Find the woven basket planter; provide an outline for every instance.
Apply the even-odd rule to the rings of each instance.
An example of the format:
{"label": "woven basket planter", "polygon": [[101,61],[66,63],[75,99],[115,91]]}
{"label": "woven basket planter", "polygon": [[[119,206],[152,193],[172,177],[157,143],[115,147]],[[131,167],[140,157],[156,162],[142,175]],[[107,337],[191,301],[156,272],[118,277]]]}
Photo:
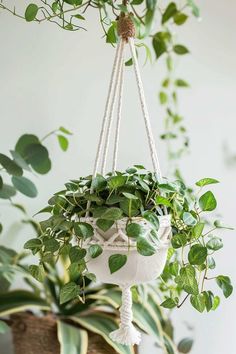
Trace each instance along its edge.
{"label": "woven basket planter", "polygon": [[[101,231],[96,225],[96,219],[91,218],[83,220],[92,225],[94,229],[94,236],[86,242],[84,246],[88,247],[94,244],[99,244],[103,249],[103,253],[95,259],[88,258],[87,266],[89,271],[95,274],[98,280],[105,283],[116,284],[120,285],[121,287],[127,285],[131,286],[135,284],[140,284],[154,280],[160,275],[164,267],[166,261],[167,253],[170,243],[171,230],[170,215],[158,216],[160,226],[157,235],[160,241],[156,248],[156,253],[151,256],[144,256],[138,253],[136,246],[136,240],[126,235],[126,231],[127,218],[124,218],[116,222],[113,227],[106,232]],[[118,253],[128,255],[127,263],[119,270],[112,274],[109,269],[108,262],[109,257]],[[152,228],[151,224],[146,220],[140,217],[136,217],[131,220],[141,226],[146,230],[147,235],[149,234]]]}
{"label": "woven basket planter", "polygon": [[[11,314],[13,339],[14,347],[14,354],[60,354],[60,345],[57,338],[57,325],[56,320],[53,316],[37,317],[30,313],[24,312],[12,315]],[[89,335],[88,350],[87,354],[118,354],[107,343],[101,336],[90,332]]]}

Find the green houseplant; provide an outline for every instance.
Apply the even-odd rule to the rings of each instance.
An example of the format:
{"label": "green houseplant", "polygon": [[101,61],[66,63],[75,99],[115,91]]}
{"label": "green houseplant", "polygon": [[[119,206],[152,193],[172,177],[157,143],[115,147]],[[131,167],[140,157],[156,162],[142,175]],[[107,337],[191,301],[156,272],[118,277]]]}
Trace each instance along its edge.
{"label": "green houseplant", "polygon": [[[41,232],[38,237],[27,241],[24,247],[40,255],[40,263],[37,269],[37,273],[44,273],[43,264],[55,261],[61,253],[66,253],[70,260],[69,273],[91,278],[92,274],[88,273],[89,260],[98,257],[103,257],[103,248],[97,243],[84,248],[85,239],[92,238],[94,233],[93,225],[88,221],[91,216],[95,219],[97,227],[103,232],[107,232],[119,219],[126,218],[126,233],[130,239],[135,238],[137,250],[142,256],[149,257],[158,251],[159,240],[157,233],[159,225],[159,218],[163,213],[165,208],[171,213],[172,219],[171,223],[173,235],[171,241],[172,247],[169,251],[170,255],[162,276],[160,286],[166,298],[161,305],[168,308],[179,307],[182,302],[178,299],[182,291],[186,293],[185,299],[189,297],[192,305],[199,311],[215,309],[219,303],[219,297],[212,294],[205,286],[208,279],[208,272],[215,268],[214,253],[223,247],[222,240],[214,234],[217,229],[226,228],[218,220],[208,221],[207,214],[215,209],[217,204],[214,194],[209,190],[202,194],[201,189],[211,184],[219,183],[215,179],[205,178],[195,183],[199,189],[196,194],[185,186],[182,181],[158,183],[154,174],[145,170],[143,166],[135,166],[122,173],[117,171],[115,175],[108,174],[104,177],[99,175],[93,181],[91,176],[68,182],[65,189],[55,194],[49,201],[49,205],[40,212],[51,212],[50,218],[40,222]],[[127,248],[126,254],[118,254],[110,256],[108,265],[111,273],[119,271],[125,264],[129,256],[129,242]],[[219,275],[214,278],[226,297],[232,293],[232,286],[230,280],[227,276]],[[72,298],[77,298],[78,287],[76,282],[68,282],[62,290],[62,298],[64,292]],[[137,217],[147,220],[151,225],[150,234],[146,233],[144,228],[136,222]],[[90,201],[87,222],[81,221],[87,212],[88,201]],[[90,194],[90,188],[93,183],[93,194]],[[180,255],[175,251],[181,249]]]}

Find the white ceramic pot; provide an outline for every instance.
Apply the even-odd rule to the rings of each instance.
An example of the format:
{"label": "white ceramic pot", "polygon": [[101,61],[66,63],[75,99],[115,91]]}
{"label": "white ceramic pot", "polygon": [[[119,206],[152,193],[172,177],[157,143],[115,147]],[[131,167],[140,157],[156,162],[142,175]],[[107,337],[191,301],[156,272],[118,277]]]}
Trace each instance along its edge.
{"label": "white ceramic pot", "polygon": [[[85,220],[93,226],[95,231],[93,238],[88,240],[85,246],[87,249],[90,245],[99,244],[103,247],[103,253],[98,257],[93,259],[88,257],[87,262],[88,271],[95,274],[98,280],[105,283],[116,284],[121,286],[126,285],[141,284],[156,279],[162,272],[166,262],[168,247],[169,249],[171,234],[171,226],[170,215],[159,216],[160,226],[158,232],[158,237],[160,241],[156,247],[156,253],[151,256],[144,256],[138,253],[136,249],[136,242],[134,239],[130,239],[125,233],[127,218],[122,219],[117,221],[112,228],[106,232],[102,232],[96,225],[96,220],[92,218]],[[126,264],[119,270],[112,274],[111,275],[108,263],[109,257],[115,254],[125,254],[128,256]],[[140,218],[132,218],[132,222],[141,224],[147,231],[148,234],[151,229],[151,225],[147,220]]]}

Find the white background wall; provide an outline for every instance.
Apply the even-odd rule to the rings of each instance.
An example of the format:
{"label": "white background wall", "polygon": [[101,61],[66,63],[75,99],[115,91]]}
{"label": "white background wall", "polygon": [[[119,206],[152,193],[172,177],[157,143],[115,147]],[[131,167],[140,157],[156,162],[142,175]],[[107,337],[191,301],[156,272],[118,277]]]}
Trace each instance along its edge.
{"label": "white background wall", "polygon": [[[25,132],[43,135],[61,125],[65,126],[74,132],[68,153],[61,153],[54,138],[48,142],[53,160],[53,171],[48,175],[36,180],[40,193],[38,199],[29,201],[24,198],[19,198],[22,202],[26,202],[31,215],[45,205],[48,197],[62,186],[66,180],[90,173],[92,165],[104,104],[114,52],[113,48],[103,42],[101,29],[97,26],[98,18],[93,10],[87,22],[88,32],[69,33],[47,24],[28,24],[7,14],[0,14],[0,41],[1,45],[0,66],[0,114],[1,128],[0,151],[6,152],[13,147],[18,137]],[[188,182],[192,183],[202,177],[217,177],[222,183],[214,189],[219,201],[219,211],[224,217],[226,223],[235,225],[235,168],[226,167],[223,158],[222,146],[225,141],[236,152],[235,130],[236,100],[236,77],[235,64],[236,58],[235,35],[236,25],[235,21],[236,5],[235,1],[201,0],[200,4],[203,21],[200,23],[191,19],[178,33],[181,42],[187,44],[191,50],[191,55],[180,59],[178,66],[179,75],[191,83],[191,89],[183,92],[180,97],[180,109],[185,117],[191,140],[191,153],[181,161],[181,169]],[[178,338],[189,334],[184,323],[190,323],[194,328],[195,345],[192,354],[235,354],[236,307],[234,294],[228,301],[222,300],[222,304],[216,312],[208,314],[199,314],[188,305],[173,313]],[[146,163],[147,151],[132,69],[127,69],[126,104],[122,134],[123,143],[121,147],[119,168],[124,168],[133,163]],[[164,71],[164,65],[160,61],[160,65],[146,65],[142,73],[156,139],[162,128],[163,112],[158,105],[157,96],[158,87]],[[11,209],[4,208],[1,201],[1,218],[6,219],[9,226],[0,241],[5,244],[13,244],[19,249],[32,234],[30,227],[19,231],[19,225],[10,223],[16,217]],[[217,256],[217,264],[220,274],[231,274],[235,284],[235,232],[225,232],[224,237],[225,248]],[[158,349],[153,348],[151,339],[145,339],[141,353],[158,353]],[[161,162],[165,171],[165,149],[163,143],[159,141],[159,151]],[[10,354],[8,349],[0,349],[0,354]]]}

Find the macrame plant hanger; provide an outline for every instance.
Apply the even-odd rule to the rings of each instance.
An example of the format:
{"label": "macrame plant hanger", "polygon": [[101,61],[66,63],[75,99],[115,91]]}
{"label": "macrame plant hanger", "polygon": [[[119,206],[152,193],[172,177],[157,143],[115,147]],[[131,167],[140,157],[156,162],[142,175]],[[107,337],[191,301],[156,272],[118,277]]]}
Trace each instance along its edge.
{"label": "macrame plant hanger", "polygon": [[[122,105],[123,81],[124,67],[124,52],[126,44],[128,44],[131,52],[133,64],[144,121],[153,168],[157,178],[160,181],[162,177],[158,158],[146,103],[135,47],[134,41],[135,33],[135,29],[132,18],[132,14],[127,14],[121,13],[117,23],[119,39],[115,56],[104,114],[94,166],[92,180],[96,177],[99,172],[104,175],[106,168],[109,145],[114,114],[114,109],[117,99],[117,113],[115,127],[114,150],[113,148],[112,169],[113,173],[116,171],[119,139],[121,117]],[[133,316],[132,313],[132,301],[131,286],[135,284],[119,281],[118,283],[122,290],[122,304],[120,308],[120,316],[121,320],[119,328],[110,334],[111,339],[122,344],[127,345],[140,344],[141,336],[132,323]],[[90,220],[89,213],[91,202],[88,200],[86,220]],[[91,194],[93,193],[93,183],[90,190]],[[168,227],[168,234],[170,232]]]}

